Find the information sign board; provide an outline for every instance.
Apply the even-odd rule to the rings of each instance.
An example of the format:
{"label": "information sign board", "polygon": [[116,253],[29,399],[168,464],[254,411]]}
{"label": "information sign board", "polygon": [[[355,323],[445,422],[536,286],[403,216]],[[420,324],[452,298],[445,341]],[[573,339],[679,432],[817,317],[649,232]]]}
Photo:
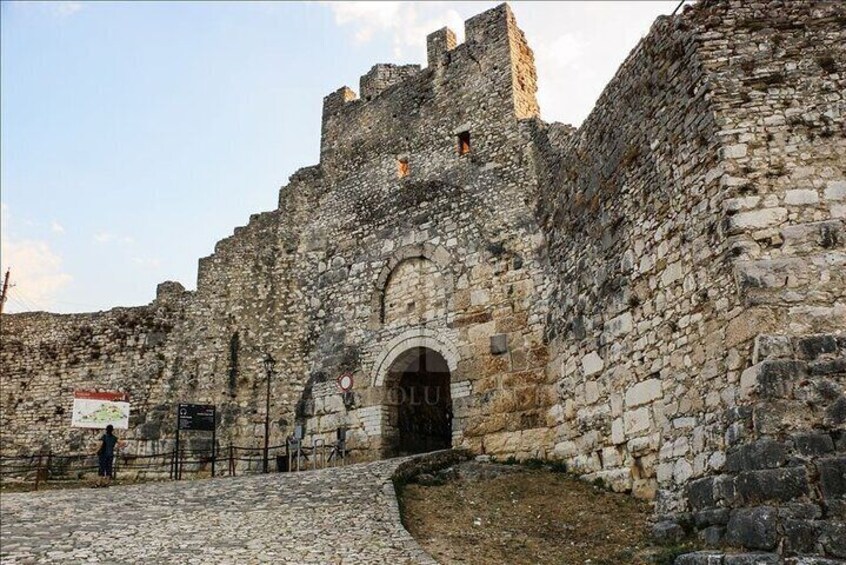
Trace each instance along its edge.
{"label": "information sign board", "polygon": [[178,409],[178,430],[211,431],[215,431],[215,405],[184,404],[179,404]]}

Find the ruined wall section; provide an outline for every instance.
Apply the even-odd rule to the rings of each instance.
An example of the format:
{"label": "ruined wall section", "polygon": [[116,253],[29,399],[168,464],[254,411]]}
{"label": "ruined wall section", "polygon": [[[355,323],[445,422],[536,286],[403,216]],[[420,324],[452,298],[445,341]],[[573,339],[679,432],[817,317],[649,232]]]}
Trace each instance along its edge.
{"label": "ruined wall section", "polygon": [[157,298],[150,306],[112,309],[106,312],[62,315],[41,312],[3,315],[0,357],[0,424],[3,455],[30,454],[43,450],[59,453],[93,451],[98,435],[95,431],[70,428],[74,390],[122,391],[129,394],[132,410],[129,424],[133,429],[142,425],[149,413],[157,411],[173,383],[165,373],[165,351],[184,320],[186,304],[190,303],[190,296],[178,283],[162,283]]}
{"label": "ruined wall section", "polygon": [[548,327],[552,359],[550,370],[557,380],[560,407],[554,452],[576,472],[645,498],[658,497],[659,510],[681,505],[679,490],[689,479],[721,464],[722,410],[734,404],[734,390],[725,375],[734,369],[734,381],[739,376],[740,358],[736,340],[727,334],[733,279],[724,257],[726,245],[719,233],[720,204],[726,190],[719,184],[717,126],[709,100],[709,84],[698,54],[698,22],[691,16],[659,19],[626,60],[600,98],[593,112],[575,134],[560,126],[535,128],[538,170],[545,186],[538,208],[548,239],[549,261],[556,281]]}
{"label": "ruined wall section", "polygon": [[705,10],[709,20],[715,22],[703,37],[701,52],[713,88],[712,103],[720,125],[722,179],[731,197],[723,203],[725,218],[723,227],[734,263],[734,272],[745,310],[743,316],[762,333],[809,334],[846,329],[846,233],[843,226],[846,215],[846,99],[843,94],[846,87],[846,9],[841,2],[790,2],[764,6],[716,4]]}
{"label": "ruined wall section", "polygon": [[712,85],[712,103],[720,128],[721,183],[726,189],[721,230],[726,239],[738,300],[732,324],[744,338],[736,408],[726,411],[725,465],[686,487],[688,507],[702,539],[713,545],[727,544],[789,555],[808,553],[846,558],[846,490],[843,483],[846,455],[841,436],[846,426],[846,353],[842,346],[846,327],[846,98],[846,6],[836,2],[776,2],[768,4],[708,3],[701,12],[708,24],[701,36],[700,54]]}
{"label": "ruined wall section", "polygon": [[842,557],[843,491],[837,478],[844,466],[840,437],[846,404],[841,336],[846,328],[844,315],[843,192],[844,164],[843,3],[802,2],[753,4],[726,1],[700,3],[680,17],[660,19],[620,69],[591,116],[571,138],[558,128],[536,125],[537,165],[546,186],[538,210],[549,235],[550,264],[559,269],[549,326],[553,358],[550,369],[559,375],[562,412],[555,451],[576,471],[643,496],[656,495],[656,508],[698,528],[704,542],[791,554],[806,552]]}

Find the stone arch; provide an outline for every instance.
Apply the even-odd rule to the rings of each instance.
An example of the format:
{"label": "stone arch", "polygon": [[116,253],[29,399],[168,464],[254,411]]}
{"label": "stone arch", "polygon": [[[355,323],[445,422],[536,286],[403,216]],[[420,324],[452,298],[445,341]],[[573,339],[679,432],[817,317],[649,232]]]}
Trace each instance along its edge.
{"label": "stone arch", "polygon": [[457,349],[448,338],[439,332],[422,327],[406,331],[389,341],[374,363],[372,384],[379,387],[384,386],[386,378],[391,367],[398,357],[408,350],[416,348],[426,348],[437,352],[444,358],[451,373],[455,375],[460,357]]}
{"label": "stone arch", "polygon": [[455,281],[450,268],[452,261],[450,253],[443,247],[426,242],[422,244],[408,245],[394,251],[387,259],[375,283],[371,298],[371,327],[375,329],[381,327],[385,319],[385,290],[396,267],[408,259],[419,258],[431,261],[439,268],[444,280],[447,299],[447,310],[450,310]]}
{"label": "stone arch", "polygon": [[426,347],[415,347],[404,350],[393,362],[388,370],[388,381],[385,387],[385,417],[382,423],[383,454],[387,456],[398,456],[451,448],[453,439],[453,405],[451,396],[452,374],[445,358],[438,352]]}

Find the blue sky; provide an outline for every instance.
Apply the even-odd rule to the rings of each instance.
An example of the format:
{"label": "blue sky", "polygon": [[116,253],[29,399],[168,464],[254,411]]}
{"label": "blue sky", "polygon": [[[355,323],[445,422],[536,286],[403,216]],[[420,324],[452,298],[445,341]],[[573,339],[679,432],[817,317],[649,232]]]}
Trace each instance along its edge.
{"label": "blue sky", "polygon": [[[11,265],[13,287],[4,311],[43,310],[75,313],[150,302],[158,282],[175,279],[194,289],[198,258],[212,253],[215,244],[256,212],[275,208],[279,188],[295,170],[318,162],[320,112],[323,96],[345,84],[357,91],[358,77],[378,62],[425,62],[425,34],[447,24],[463,37],[461,22],[496,2],[373,3],[159,2],[59,2],[43,3],[1,2],[0,7],[1,88],[0,135],[3,271]],[[511,3],[537,57],[542,115],[548,121],[581,122],[616,69],[658,15],[671,13],[677,1],[632,3]]]}

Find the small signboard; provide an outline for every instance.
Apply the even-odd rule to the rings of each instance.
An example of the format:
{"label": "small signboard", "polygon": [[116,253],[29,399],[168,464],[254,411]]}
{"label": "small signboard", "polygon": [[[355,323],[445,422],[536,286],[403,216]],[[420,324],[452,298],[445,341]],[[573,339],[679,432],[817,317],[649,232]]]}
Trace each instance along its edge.
{"label": "small signboard", "polygon": [[103,429],[110,425],[117,429],[128,429],[130,409],[127,393],[121,392],[81,391],[74,391],[74,396],[71,427],[98,429]]}
{"label": "small signboard", "polygon": [[354,382],[352,374],[347,372],[340,375],[337,380],[338,385],[342,392],[349,392],[353,387]]}
{"label": "small signboard", "polygon": [[178,430],[215,431],[215,405],[178,404]]}

